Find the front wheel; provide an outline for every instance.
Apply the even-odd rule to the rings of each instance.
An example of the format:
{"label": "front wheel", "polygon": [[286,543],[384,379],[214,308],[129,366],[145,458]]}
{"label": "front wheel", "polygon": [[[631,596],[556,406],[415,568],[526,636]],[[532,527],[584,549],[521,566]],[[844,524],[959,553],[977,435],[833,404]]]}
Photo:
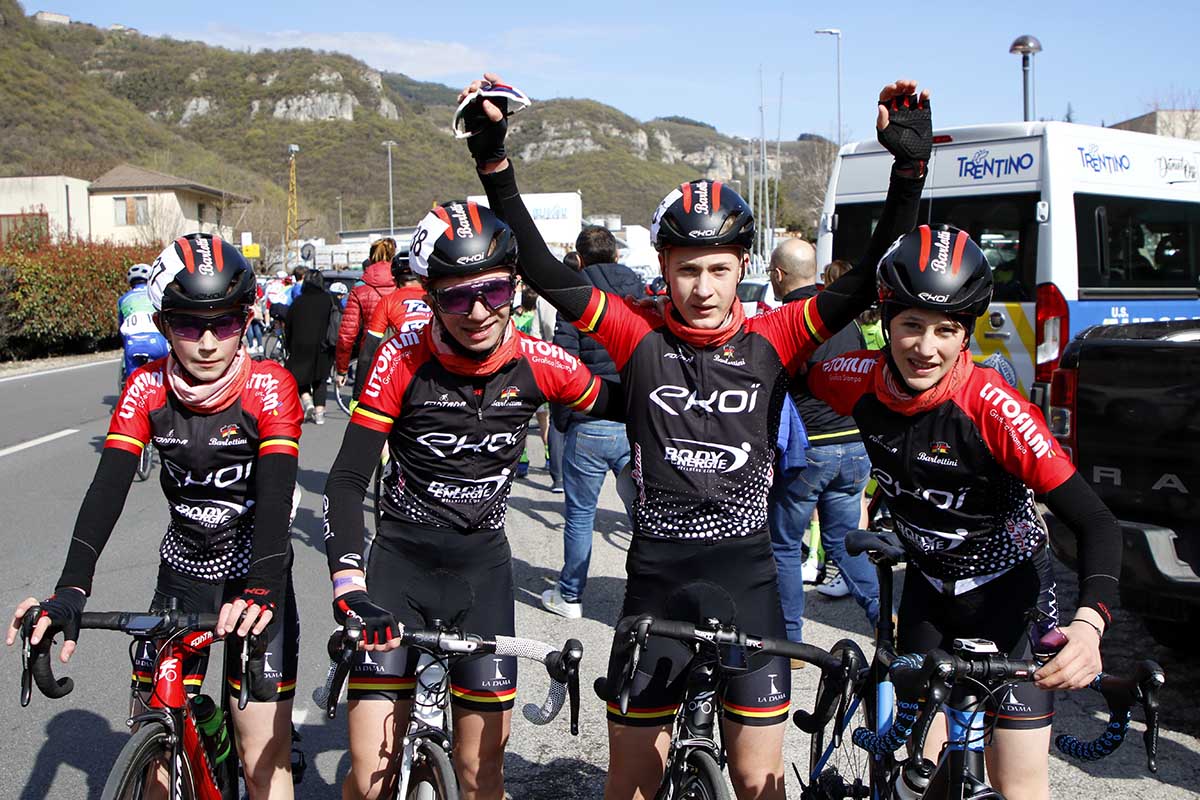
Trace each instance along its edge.
{"label": "front wheel", "polygon": [[683,764],[678,767],[675,774],[671,776],[674,791],[664,794],[660,792],[660,797],[678,798],[680,800],[731,800],[731,794],[722,771],[711,754],[703,750],[690,750],[684,757]]}
{"label": "front wheel", "polygon": [[350,404],[353,398],[356,365],[351,361],[346,381],[344,386],[338,386],[337,381],[337,371],[335,366],[332,371],[330,380],[332,384],[331,388],[334,394],[337,404],[348,417],[351,413]]}
{"label": "front wheel", "polygon": [[443,748],[428,740],[423,740],[417,745],[405,800],[458,800],[459,796],[456,776],[448,754]]}
{"label": "front wheel", "polygon": [[[132,735],[119,754],[110,772],[102,792],[101,800],[139,800],[144,797],[163,796],[165,787],[157,784],[166,782],[172,753],[168,731],[162,723],[153,722],[144,725]],[[185,800],[195,800],[196,794],[187,759],[179,755],[180,799]]]}

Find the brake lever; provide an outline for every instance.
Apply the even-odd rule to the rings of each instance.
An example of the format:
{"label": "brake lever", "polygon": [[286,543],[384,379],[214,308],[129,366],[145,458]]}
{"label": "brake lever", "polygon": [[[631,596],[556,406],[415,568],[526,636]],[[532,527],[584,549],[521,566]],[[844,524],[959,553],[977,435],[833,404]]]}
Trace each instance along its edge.
{"label": "brake lever", "polygon": [[633,682],[640,664],[641,651],[648,637],[649,630],[652,620],[648,616],[638,619],[632,632],[633,644],[624,677],[623,685],[618,699],[619,707],[622,716],[627,715],[629,701]]}
{"label": "brake lever", "polygon": [[570,708],[570,731],[573,736],[577,736],[579,728],[580,691],[579,678],[579,666],[582,659],[583,649],[581,642],[575,639],[569,639],[564,647],[562,661],[566,671]]}
{"label": "brake lever", "polygon": [[20,703],[22,707],[27,707],[31,701],[32,691],[32,671],[30,663],[31,653],[30,637],[40,611],[37,605],[28,610],[21,620],[20,634],[22,641],[21,653],[22,657],[22,670],[20,686]]}
{"label": "brake lever", "polygon": [[1147,766],[1151,773],[1157,773],[1157,751],[1159,724],[1159,692],[1165,684],[1165,675],[1158,665],[1149,661],[1144,661],[1139,666],[1139,671],[1144,670],[1146,674],[1140,682],[1142,704],[1146,722],[1146,730],[1142,736],[1147,755]]}
{"label": "brake lever", "polygon": [[238,710],[243,711],[247,706],[250,694],[250,677],[248,668],[248,664],[250,657],[250,648],[249,646],[250,636],[242,637],[242,643],[240,656],[241,672],[241,679],[239,688],[238,705]]}

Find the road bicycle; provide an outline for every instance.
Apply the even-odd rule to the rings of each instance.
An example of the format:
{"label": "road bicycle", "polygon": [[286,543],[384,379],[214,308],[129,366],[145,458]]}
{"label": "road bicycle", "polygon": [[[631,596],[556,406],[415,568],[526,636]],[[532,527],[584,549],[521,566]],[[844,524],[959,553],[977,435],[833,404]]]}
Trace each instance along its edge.
{"label": "road bicycle", "polygon": [[[650,637],[670,638],[691,645],[694,654],[684,670],[685,693],[673,722],[670,745],[662,779],[655,800],[729,800],[731,794],[722,772],[727,760],[723,741],[717,740],[726,680],[748,671],[751,655],[779,655],[813,664],[833,681],[847,681],[865,657],[853,642],[835,654],[807,644],[756,637],[714,617],[700,625],[644,615],[622,619],[616,628],[615,647],[626,647],[627,654],[623,669],[610,688],[608,677],[596,680],[595,690],[602,700],[614,699],[622,715],[627,714],[633,679]],[[771,679],[792,680],[789,672]],[[706,590],[720,592],[718,587],[706,586]],[[733,601],[725,595],[731,610]],[[733,612],[721,615],[733,619]]]}
{"label": "road bicycle", "polygon": [[[866,553],[878,570],[881,612],[876,637],[876,653],[871,663],[850,671],[848,683],[838,674],[822,674],[813,714],[796,713],[794,723],[812,736],[808,779],[801,796],[807,800],[954,798],[1002,798],[985,782],[983,750],[988,736],[985,706],[1021,682],[1031,682],[1044,659],[1007,659],[990,640],[955,639],[952,655],[938,649],[924,656],[896,654],[892,616],[892,567],[905,558],[902,546],[891,532],[853,531],[845,539],[850,556]],[[1065,733],[1055,738],[1056,747],[1066,755],[1092,762],[1113,753],[1125,737],[1134,705],[1142,705],[1148,727],[1144,736],[1150,771],[1157,771],[1158,697],[1165,680],[1162,668],[1147,660],[1138,665],[1133,679],[1101,673],[1090,686],[1105,697],[1111,716],[1104,734],[1089,743]],[[936,763],[924,758],[923,749],[928,732],[942,710],[947,721],[948,740]],[[894,753],[906,744],[906,755],[898,760]],[[829,741],[823,735],[831,722]]]}
{"label": "road bicycle", "polygon": [[[539,706],[529,703],[522,708],[525,718],[537,726],[552,722],[569,696],[571,734],[578,735],[579,690],[578,669],[582,656],[582,644],[570,638],[562,649],[534,640],[502,636],[489,639],[459,630],[438,619],[430,620],[426,629],[405,629],[399,637],[404,646],[416,648],[420,652],[415,673],[416,682],[410,719],[400,748],[394,757],[398,763],[395,797],[407,800],[456,800],[460,795],[451,759],[454,743],[449,706],[451,669],[458,660],[477,654],[518,657],[543,663],[552,681],[546,700]],[[313,698],[331,720],[335,717],[337,704],[362,640],[361,623],[350,618],[343,627],[332,634],[327,645],[331,661],[325,684],[313,692]]]}
{"label": "road bicycle", "polygon": [[330,381],[330,389],[334,395],[337,404],[346,415],[350,416],[352,412],[351,406],[356,377],[357,365],[354,360],[350,361],[344,385],[339,386],[337,379],[338,375],[336,365],[331,368]]}
{"label": "road bicycle", "polygon": [[284,343],[285,335],[285,321],[277,317],[272,317],[269,324],[262,333],[263,341],[263,350],[259,359],[270,359],[282,364],[286,363],[287,351]]}
{"label": "road bicycle", "polygon": [[[136,704],[126,724],[134,731],[115,760],[102,791],[102,800],[133,800],[147,796],[162,797],[164,778],[172,800],[238,800],[238,762],[233,726],[223,703],[218,707],[206,696],[187,697],[182,666],[186,658],[202,653],[218,640],[214,632],[218,615],[167,610],[161,613],[133,612],[83,612],[80,629],[115,630],[134,637],[131,650],[147,640],[158,644],[147,700]],[[41,612],[36,605],[23,616],[21,627],[22,647],[21,706],[28,706],[35,683],[43,695],[56,700],[67,695],[75,688],[72,678],[55,679],[50,660],[51,636],[45,636],[38,645],[30,645],[29,637]],[[241,640],[241,660],[244,678],[239,689],[238,708],[244,709],[249,699],[269,697],[274,687],[263,678],[266,639],[252,635]]]}

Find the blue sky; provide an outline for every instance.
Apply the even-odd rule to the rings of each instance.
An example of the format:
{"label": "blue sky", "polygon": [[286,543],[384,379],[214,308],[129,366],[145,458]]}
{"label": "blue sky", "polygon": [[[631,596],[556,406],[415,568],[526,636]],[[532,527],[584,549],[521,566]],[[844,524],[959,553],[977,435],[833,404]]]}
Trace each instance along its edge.
{"label": "blue sky", "polygon": [[153,35],[164,34],[238,48],[301,46],[347,52],[378,68],[457,86],[489,66],[534,97],[576,96],[602,100],[642,120],[674,113],[706,121],[731,134],[757,135],[760,64],[766,80],[768,138],[776,135],[780,72],[784,74],[783,136],[790,139],[803,131],[835,136],[835,43],[833,37],[813,35],[815,27],[837,27],[843,31],[843,123],[847,140],[872,134],[874,98],[880,86],[898,76],[916,77],[933,90],[938,125],[1020,120],[1022,109],[1020,58],[1007,52],[1012,39],[1027,32],[1039,37],[1045,49],[1035,60],[1037,116],[1062,118],[1070,102],[1078,123],[1111,123],[1189,99],[1200,106],[1200,12],[1192,0],[1141,3],[1007,0],[988,4],[960,0],[953,14],[949,3],[793,2],[590,2],[511,0],[507,3],[303,2],[208,0],[204,3],[137,0],[24,0],[28,14],[44,8],[104,27],[117,21]]}

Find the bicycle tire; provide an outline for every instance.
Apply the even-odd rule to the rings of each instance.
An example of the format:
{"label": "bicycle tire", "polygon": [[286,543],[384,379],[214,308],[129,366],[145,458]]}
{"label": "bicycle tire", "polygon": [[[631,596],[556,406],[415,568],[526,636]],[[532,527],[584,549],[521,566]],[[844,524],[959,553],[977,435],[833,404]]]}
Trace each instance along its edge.
{"label": "bicycle tire", "polygon": [[[145,778],[147,770],[156,762],[162,763],[165,768],[170,748],[168,743],[170,736],[165,726],[158,722],[150,722],[133,733],[118,755],[110,771],[101,795],[101,800],[137,800],[146,794]],[[192,800],[196,797],[188,762],[186,756],[181,755],[181,797],[185,800]]]}
{"label": "bicycle tire", "polygon": [[415,753],[407,791],[404,800],[458,800],[459,794],[456,775],[449,756],[443,748],[425,738],[418,742]]}
{"label": "bicycle tire", "polygon": [[136,476],[139,481],[146,481],[149,477],[152,471],[153,465],[153,449],[151,445],[147,444],[142,450],[139,456],[139,460],[136,472]]}
{"label": "bicycle tire", "polygon": [[683,800],[731,800],[732,796],[724,774],[711,754],[705,750],[693,749],[688,751],[684,757],[683,764],[678,767],[679,775],[671,777],[674,784],[673,791],[666,795],[660,795]]}
{"label": "bicycle tire", "polygon": [[833,750],[816,779],[811,776],[822,755],[819,736],[833,731],[836,720],[829,723],[813,740],[817,745],[810,754],[809,771],[810,784],[804,788],[802,795],[803,800],[862,800],[873,796],[872,781],[878,786],[882,797],[891,759],[875,763],[869,753],[853,744],[850,735],[859,727],[874,728],[875,683],[867,680],[860,691],[860,700],[852,716],[848,717],[843,724],[843,736],[840,746]]}

